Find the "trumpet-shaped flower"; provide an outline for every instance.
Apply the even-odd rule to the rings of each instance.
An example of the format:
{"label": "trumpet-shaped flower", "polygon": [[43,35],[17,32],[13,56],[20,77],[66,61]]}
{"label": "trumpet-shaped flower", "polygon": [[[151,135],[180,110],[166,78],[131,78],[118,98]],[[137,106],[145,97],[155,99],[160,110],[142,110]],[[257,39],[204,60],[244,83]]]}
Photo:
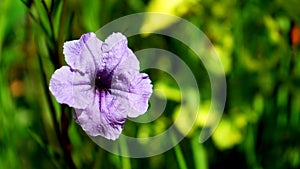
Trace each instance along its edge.
{"label": "trumpet-shaped flower", "polygon": [[74,108],[74,117],[76,121],[89,136],[102,136],[108,139],[114,140],[118,138],[122,131],[127,117],[136,117],[145,113],[148,107],[148,102],[152,92],[152,87],[151,82],[147,74],[139,72],[139,62],[134,53],[127,47],[127,38],[120,33],[113,33],[103,42],[97,38],[94,33],[88,33],[81,36],[79,40],[68,41],[64,45],[63,51],[67,65],[55,71],[51,78],[49,88],[51,92],[59,103],[67,105]]}

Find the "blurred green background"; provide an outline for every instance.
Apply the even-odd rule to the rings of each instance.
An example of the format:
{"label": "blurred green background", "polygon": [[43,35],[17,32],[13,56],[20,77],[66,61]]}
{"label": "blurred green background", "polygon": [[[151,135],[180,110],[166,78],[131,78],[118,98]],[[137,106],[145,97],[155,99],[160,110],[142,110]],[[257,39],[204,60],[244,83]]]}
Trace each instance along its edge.
{"label": "blurred green background", "polygon": [[[300,168],[300,19],[299,0],[268,0],[264,1],[256,0],[140,0],[75,1],[69,0],[1,0],[0,5],[0,152],[0,168],[75,168],[71,165],[72,161],[78,168],[195,168],[200,169],[213,168],[248,168],[263,169]],[[65,108],[58,105],[48,91],[48,85],[51,74],[63,64],[62,46],[64,41],[79,38],[84,32],[94,32],[107,23],[120,17],[139,12],[161,12],[179,16],[194,24],[206,34],[215,47],[223,63],[226,74],[228,95],[225,109],[221,122],[211,138],[202,144],[198,143],[199,135],[208,112],[210,104],[210,83],[201,61],[185,46],[173,39],[159,35],[135,36],[129,39],[129,45],[134,51],[151,47],[166,49],[181,57],[189,66],[197,78],[201,99],[198,119],[192,131],[179,145],[163,154],[152,157],[140,159],[123,158],[110,153],[97,146],[72,119],[72,113],[64,111]],[[180,92],[173,79],[161,72],[149,71],[154,87],[164,91],[168,100],[166,108],[162,116],[155,121],[148,124],[139,125],[129,121],[126,125],[124,134],[142,137],[159,134],[174,122],[180,101]],[[153,29],[163,29],[174,24],[171,22],[163,22],[153,26]],[[183,126],[177,126],[179,130]]]}

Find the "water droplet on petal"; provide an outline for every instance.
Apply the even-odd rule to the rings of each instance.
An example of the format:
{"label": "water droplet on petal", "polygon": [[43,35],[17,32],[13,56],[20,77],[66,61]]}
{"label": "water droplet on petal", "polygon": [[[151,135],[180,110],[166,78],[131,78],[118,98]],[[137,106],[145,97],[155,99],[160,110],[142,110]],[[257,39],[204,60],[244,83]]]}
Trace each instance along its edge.
{"label": "water droplet on petal", "polygon": [[104,51],[102,52],[106,52],[109,51],[109,47],[107,43],[103,43],[101,47],[101,49]]}

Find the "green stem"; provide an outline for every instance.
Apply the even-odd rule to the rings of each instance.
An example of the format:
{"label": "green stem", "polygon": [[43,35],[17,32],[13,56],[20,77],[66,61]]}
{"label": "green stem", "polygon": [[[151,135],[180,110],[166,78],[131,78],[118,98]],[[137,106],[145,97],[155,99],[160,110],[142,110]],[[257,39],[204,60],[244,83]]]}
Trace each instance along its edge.
{"label": "green stem", "polygon": [[197,135],[196,135],[192,138],[191,142],[192,142],[191,146],[192,145],[193,154],[195,166],[196,169],[207,169],[208,167],[207,161],[207,157],[205,149],[203,145],[204,144],[199,143]]}
{"label": "green stem", "polygon": [[62,105],[61,108],[61,113],[62,111],[61,118],[61,139],[62,137],[61,143],[64,154],[64,156],[65,160],[68,165],[70,169],[76,169],[76,166],[72,158],[71,151],[71,145],[68,133],[69,125],[69,118],[67,115],[71,114],[71,108],[65,105]]}
{"label": "green stem", "polygon": [[57,49],[58,61],[59,65],[61,66],[63,62],[63,55],[62,57],[63,51],[63,47],[62,49],[64,36],[64,29],[65,31],[64,26],[66,21],[67,9],[67,0],[64,0],[63,3],[62,10],[60,18],[58,33],[58,37],[56,45],[58,50]]}
{"label": "green stem", "polygon": [[50,10],[49,12],[46,2],[43,0],[42,0],[42,4],[47,14],[47,16],[49,23],[52,36],[51,36],[54,43],[55,41],[55,34],[54,30],[53,21],[51,15],[52,11]]}
{"label": "green stem", "polygon": [[[187,165],[185,161],[184,156],[181,149],[179,144],[177,144],[174,148],[176,156],[179,166],[180,169],[187,169]],[[176,138],[174,136],[173,135],[172,139],[174,143]]]}
{"label": "green stem", "polygon": [[[127,144],[125,139],[121,137],[120,140],[121,145],[120,143],[120,148],[121,154],[129,155],[128,154]],[[122,164],[122,168],[125,169],[131,169],[131,167],[130,158],[125,157],[121,157]]]}
{"label": "green stem", "polygon": [[[67,115],[71,113],[71,112],[66,110],[71,110],[66,105],[62,105],[61,108],[61,127],[61,131],[59,131],[59,127],[57,126],[56,125],[57,130],[56,131],[58,135],[59,141],[64,153],[64,157],[65,161],[68,165],[68,167],[72,169],[76,169],[76,166],[72,158],[71,151],[71,145],[70,140],[68,135],[69,123],[69,119]],[[58,36],[58,40],[56,40],[55,35],[53,23],[51,15],[52,12],[48,10],[47,6],[44,0],[42,0],[42,3],[44,8],[47,13],[47,15],[50,26],[52,36],[51,37],[52,42],[57,50],[53,51],[57,51],[57,55],[53,55],[58,57],[56,58],[58,59],[53,59],[56,61],[54,63],[56,68],[62,66],[62,48],[63,34],[63,27],[64,17],[66,9],[66,4],[64,0],[63,5],[63,11],[60,20],[60,27]],[[55,116],[55,120],[57,121],[57,119]],[[52,53],[56,53],[54,52],[49,52]]]}

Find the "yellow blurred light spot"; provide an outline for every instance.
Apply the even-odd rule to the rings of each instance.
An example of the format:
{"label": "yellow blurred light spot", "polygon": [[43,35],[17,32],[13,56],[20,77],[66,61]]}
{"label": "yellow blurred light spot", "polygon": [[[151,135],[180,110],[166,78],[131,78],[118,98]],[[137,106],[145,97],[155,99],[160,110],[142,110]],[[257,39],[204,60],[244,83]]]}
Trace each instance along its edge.
{"label": "yellow blurred light spot", "polygon": [[259,60],[256,60],[252,58],[248,50],[243,50],[243,54],[242,58],[243,62],[242,62],[244,67],[248,68],[247,69],[247,70],[255,72],[258,71],[260,71],[262,67],[261,61],[260,63]]}
{"label": "yellow blurred light spot", "polygon": [[229,51],[231,51],[233,49],[233,45],[234,43],[233,38],[231,34],[225,34],[223,37],[223,44],[225,49]]}
{"label": "yellow blurred light spot", "polygon": [[214,3],[213,8],[212,6],[212,11],[215,16],[218,17],[226,16],[226,8],[224,8],[224,4],[220,3]]}
{"label": "yellow blurred light spot", "polygon": [[[153,12],[166,14],[178,16],[180,17],[181,16],[188,12],[190,8],[194,6],[195,3],[197,3],[197,0],[151,0],[146,10],[146,12]],[[171,25],[177,21],[178,19],[174,17],[166,17],[160,16],[154,17],[154,16],[150,14],[148,15],[147,15],[143,24],[141,28],[141,32],[146,32],[150,33],[159,30],[163,29]]]}
{"label": "yellow blurred light spot", "polygon": [[253,108],[256,113],[256,114],[261,115],[263,113],[264,105],[264,99],[262,95],[263,94],[257,94],[254,98],[253,104]]}
{"label": "yellow blurred light spot", "polygon": [[269,31],[269,36],[272,42],[274,43],[278,43],[280,41],[279,26],[277,22],[278,21],[276,21],[270,16],[265,16],[264,19],[265,24],[268,30],[269,30],[268,33]]}
{"label": "yellow blurred light spot", "polygon": [[147,11],[150,12],[160,12],[170,14],[175,14],[176,8],[183,2],[185,1],[183,0],[152,0],[149,4]]}
{"label": "yellow blurred light spot", "polygon": [[212,136],[212,138],[217,147],[222,150],[231,148],[242,141],[242,135],[238,128],[228,119],[225,116],[221,121],[219,125],[215,131]]}
{"label": "yellow blurred light spot", "polygon": [[196,121],[198,126],[203,127],[205,126],[203,125],[207,125],[211,124],[208,120],[207,122],[209,113],[210,106],[210,102],[204,102],[204,103],[200,105],[198,114],[197,121]]}
{"label": "yellow blurred light spot", "polygon": [[138,133],[137,134],[138,138],[148,138],[149,137],[151,133],[150,128],[148,125],[141,125],[139,128]]}
{"label": "yellow blurred light spot", "polygon": [[163,94],[158,93],[158,97],[164,98],[166,97],[167,99],[179,102],[181,99],[181,93],[179,89],[169,86],[162,82],[157,82],[154,87],[155,90],[158,90],[162,92]]}
{"label": "yellow blurred light spot", "polygon": [[182,92],[190,99],[185,101],[181,105],[176,107],[173,114],[173,119],[174,123],[179,131],[180,132],[184,135],[191,136],[196,126],[198,126],[194,124],[197,124],[197,118],[199,114],[198,110],[199,105],[200,101],[199,103],[200,97],[198,100],[197,97],[199,97],[199,96],[195,90],[191,88],[186,90]]}
{"label": "yellow blurred light spot", "polygon": [[235,115],[234,119],[234,123],[238,128],[242,128],[246,127],[246,126],[248,122],[248,118],[246,114],[244,113],[240,113],[236,115]]}
{"label": "yellow blurred light spot", "polygon": [[155,121],[153,129],[154,129],[154,135],[157,135],[162,133],[163,132],[164,132],[168,125],[168,119],[164,117],[160,117],[159,119]]}
{"label": "yellow blurred light spot", "polygon": [[[190,116],[191,112],[184,106],[177,106],[174,112],[173,118],[176,122],[175,124],[180,133],[184,134],[189,133],[193,133],[190,130],[192,126],[190,125],[194,123],[194,119],[191,119]],[[189,134],[188,136],[190,136]]]}
{"label": "yellow blurred light spot", "polygon": [[230,72],[231,68],[231,52],[217,45],[215,45],[215,49],[220,59],[224,69],[225,73],[226,73]]}

